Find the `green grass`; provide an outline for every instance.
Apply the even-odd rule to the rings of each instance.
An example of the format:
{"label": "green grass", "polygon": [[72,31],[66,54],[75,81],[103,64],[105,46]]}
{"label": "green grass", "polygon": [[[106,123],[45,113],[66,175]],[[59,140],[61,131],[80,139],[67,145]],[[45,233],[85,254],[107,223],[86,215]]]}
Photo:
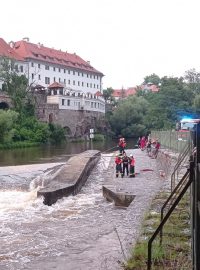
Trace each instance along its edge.
{"label": "green grass", "polygon": [[33,147],[41,145],[41,143],[33,142],[28,142],[24,141],[22,142],[13,142],[2,144],[0,144],[0,150],[8,149],[23,148],[29,147]]}
{"label": "green grass", "polygon": [[[160,241],[159,234],[153,242],[152,247],[152,270],[192,270],[191,259],[191,249],[190,218],[190,210],[189,206],[190,204],[189,193],[187,193],[182,199],[179,204],[175,209],[166,223],[163,228],[163,235],[162,246],[160,246]],[[148,256],[147,251],[148,241],[156,229],[160,222],[160,209],[165,201],[169,194],[163,192],[157,195],[152,203],[150,210],[146,215],[144,220],[142,233],[132,252],[132,255],[127,262],[123,265],[124,269],[129,270],[143,270],[147,269],[147,264]]]}

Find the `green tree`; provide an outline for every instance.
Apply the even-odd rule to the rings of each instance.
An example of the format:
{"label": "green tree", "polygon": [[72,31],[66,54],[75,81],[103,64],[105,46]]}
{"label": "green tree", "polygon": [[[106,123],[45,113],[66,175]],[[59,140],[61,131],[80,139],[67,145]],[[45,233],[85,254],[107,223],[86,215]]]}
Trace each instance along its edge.
{"label": "green tree", "polygon": [[107,104],[108,101],[112,101],[113,100],[112,95],[112,94],[114,90],[110,87],[111,88],[108,88],[104,90],[103,91],[103,96]]}
{"label": "green tree", "polygon": [[148,102],[141,97],[132,96],[128,98],[119,102],[117,107],[113,112],[109,119],[112,129],[116,135],[120,134],[127,137],[136,137],[140,135],[145,133],[147,131],[145,126],[143,123],[144,116],[146,113],[148,109]]}
{"label": "green tree", "polygon": [[191,69],[187,71],[186,70],[184,78],[188,86],[193,92],[196,95],[200,94],[200,73],[198,72],[194,69]]}
{"label": "green tree", "polygon": [[34,100],[28,84],[28,80],[25,75],[21,75],[19,76],[16,70],[16,65],[14,60],[10,59],[4,57],[4,58],[1,59],[0,68],[0,79],[3,83],[2,91],[6,92],[10,97],[11,98],[14,109],[16,111],[21,115],[28,112],[30,115],[30,111],[34,115],[34,107],[33,102]]}
{"label": "green tree", "polygon": [[160,92],[156,93],[149,93],[143,96],[147,99],[149,103],[149,107],[148,114],[146,114],[144,122],[149,129],[166,129],[174,127],[177,120],[188,111],[192,111],[193,97],[192,91],[190,90],[184,82],[183,78],[163,77],[161,80]]}
{"label": "green tree", "polygon": [[154,73],[150,75],[145,77],[144,79],[144,83],[146,84],[151,83],[156,85],[160,85],[159,84],[161,81],[160,77]]}
{"label": "green tree", "polygon": [[16,122],[18,117],[18,113],[15,112],[11,110],[3,111],[5,110],[0,110],[0,143],[11,142],[14,135],[14,131],[13,127],[15,122]]}

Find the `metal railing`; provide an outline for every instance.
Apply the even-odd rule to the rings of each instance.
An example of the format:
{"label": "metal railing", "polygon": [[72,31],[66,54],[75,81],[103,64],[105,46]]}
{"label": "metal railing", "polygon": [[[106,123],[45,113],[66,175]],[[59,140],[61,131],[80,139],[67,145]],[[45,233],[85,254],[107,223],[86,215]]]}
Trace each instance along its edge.
{"label": "metal railing", "polygon": [[178,180],[179,172],[181,168],[185,163],[186,158],[187,159],[189,160],[189,157],[191,152],[191,148],[189,143],[187,144],[185,144],[185,146],[181,152],[180,152],[177,162],[174,167],[174,169],[171,175],[171,192],[172,192],[176,185],[176,180]]}
{"label": "metal railing", "polygon": [[[185,174],[183,178],[185,180],[187,175],[188,174],[189,174],[189,178],[188,180],[183,187],[180,192],[175,199],[172,205],[170,206],[168,211],[164,217],[162,217],[162,220],[160,224],[148,242],[148,257],[147,266],[147,270],[151,270],[152,262],[152,244],[157,235],[162,232],[163,227],[170,216],[184,195],[191,184],[193,180],[194,168],[194,161],[190,161],[190,168],[187,173],[187,174]],[[182,179],[181,181],[183,181]],[[169,198],[168,199],[169,201]]]}
{"label": "metal railing", "polygon": [[188,132],[183,132],[171,130],[169,131],[152,131],[151,134],[151,138],[158,139],[161,144],[161,147],[166,147],[164,148],[169,149],[176,152],[181,152],[184,148],[187,143],[190,142],[190,133]]}

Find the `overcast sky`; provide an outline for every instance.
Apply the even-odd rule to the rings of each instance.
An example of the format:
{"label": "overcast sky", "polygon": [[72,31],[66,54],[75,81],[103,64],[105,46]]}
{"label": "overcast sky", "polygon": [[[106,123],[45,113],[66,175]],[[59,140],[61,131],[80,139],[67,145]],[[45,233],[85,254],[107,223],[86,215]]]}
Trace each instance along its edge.
{"label": "overcast sky", "polygon": [[20,40],[24,37],[29,37],[30,41],[34,43],[40,42],[48,47],[52,47],[73,53],[75,52],[85,60],[89,60],[92,66],[103,73],[105,76],[103,80],[103,88],[112,87],[115,89],[123,87],[131,87],[142,83],[145,76],[155,73],[160,76],[182,76],[186,70],[193,68],[200,71],[200,0],[33,0],[0,0],[0,7],[1,12],[0,19],[0,36],[8,42]]}

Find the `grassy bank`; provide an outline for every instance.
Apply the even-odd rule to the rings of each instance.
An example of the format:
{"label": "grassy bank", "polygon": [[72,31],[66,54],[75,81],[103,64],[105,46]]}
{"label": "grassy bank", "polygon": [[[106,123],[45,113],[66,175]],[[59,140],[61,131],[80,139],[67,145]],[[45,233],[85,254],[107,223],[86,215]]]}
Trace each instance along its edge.
{"label": "grassy bank", "polygon": [[41,143],[35,142],[28,142],[22,141],[24,142],[11,142],[3,144],[0,144],[0,150],[10,149],[21,148],[33,147],[41,145]]}
{"label": "grassy bank", "polygon": [[[152,270],[163,270],[161,269],[170,270],[192,270],[191,259],[191,244],[190,221],[190,205],[189,194],[187,193],[182,199],[179,204],[171,215],[169,219],[163,228],[163,242],[161,247],[159,244],[159,235],[154,241],[152,247]],[[166,199],[170,195],[167,193],[160,193],[153,201],[149,212],[146,216],[143,226],[142,233],[132,252],[132,256],[124,266],[124,270],[143,270],[147,269],[147,258],[148,260],[147,251],[148,241],[156,229],[160,222],[160,209]]]}

